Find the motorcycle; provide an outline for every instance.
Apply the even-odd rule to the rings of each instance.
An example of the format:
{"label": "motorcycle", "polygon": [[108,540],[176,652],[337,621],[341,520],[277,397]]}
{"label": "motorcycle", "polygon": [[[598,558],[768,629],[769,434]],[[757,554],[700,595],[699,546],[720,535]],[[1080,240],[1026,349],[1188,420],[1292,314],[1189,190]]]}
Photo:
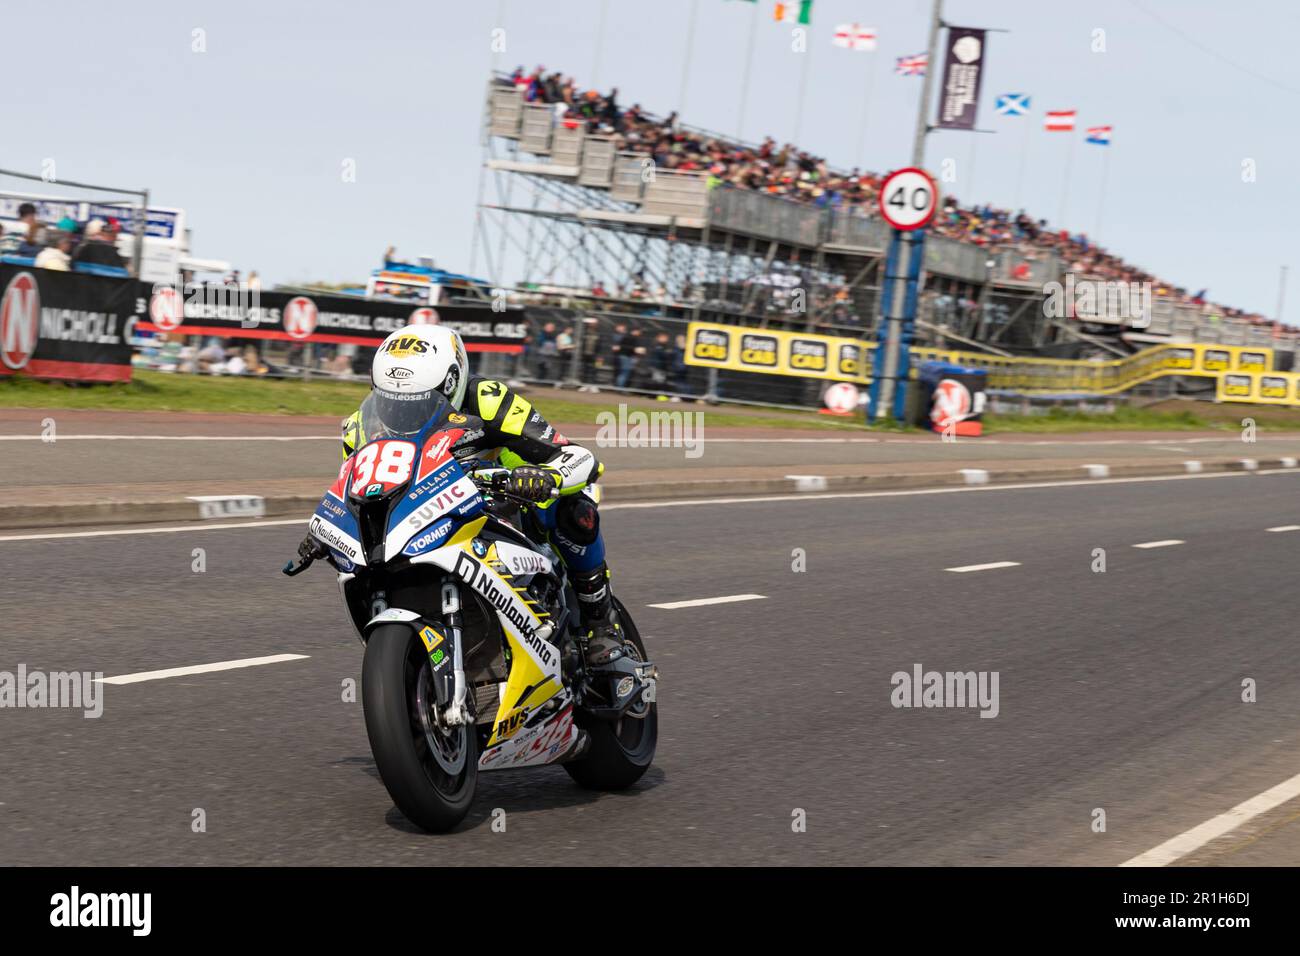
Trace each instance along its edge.
{"label": "motorcycle", "polygon": [[347,612],[365,647],[361,688],[365,726],[380,777],[399,810],[417,826],[436,833],[453,829],[470,811],[479,772],[560,763],[576,783],[588,789],[615,790],[632,786],[652,763],[657,741],[656,669],[624,604],[612,601],[624,634],[623,656],[593,669],[587,666],[582,648],[576,597],[557,552],[525,531],[528,502],[508,492],[508,470],[483,461],[462,462],[452,453],[467,420],[447,405],[414,436],[393,437],[373,423],[364,432],[374,436],[346,460],[309,521],[308,537],[282,572],[297,576],[322,557],[334,568]]}

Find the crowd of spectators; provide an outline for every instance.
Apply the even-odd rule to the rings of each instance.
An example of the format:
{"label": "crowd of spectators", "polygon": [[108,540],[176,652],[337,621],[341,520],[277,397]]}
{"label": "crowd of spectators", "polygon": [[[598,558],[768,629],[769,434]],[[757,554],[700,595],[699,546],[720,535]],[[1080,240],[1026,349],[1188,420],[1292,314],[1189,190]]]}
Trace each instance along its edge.
{"label": "crowd of spectators", "polygon": [[[539,67],[530,72],[519,66],[509,78],[527,102],[553,104],[559,124],[614,138],[616,149],[649,154],[658,169],[706,171],[710,187],[724,184],[832,209],[852,209],[875,216],[882,175],[855,168],[847,172],[832,169],[825,159],[767,137],[758,145],[742,144],[716,134],[682,126],[675,111],[663,119],[650,115],[637,103],[621,108],[617,87],[606,93],[580,89],[571,77]],[[1028,279],[1034,261],[1049,254],[1057,254],[1066,270],[1091,277],[1152,284],[1153,295],[1182,304],[1202,306],[1207,313],[1246,319],[1256,324],[1271,324],[1270,320],[1243,311],[1206,303],[1203,292],[1194,294],[1130,264],[1101,247],[1085,234],[1051,229],[1045,220],[987,205],[963,206],[957,198],[946,198],[932,228],[939,235],[1014,254],[1013,274]]]}
{"label": "crowd of spectators", "polygon": [[21,203],[18,222],[0,235],[0,255],[34,259],[34,267],[69,272],[75,265],[82,264],[125,270],[125,264],[117,248],[122,225],[116,218],[94,219],[82,224],[66,217],[52,227],[39,221],[36,207],[31,203]]}

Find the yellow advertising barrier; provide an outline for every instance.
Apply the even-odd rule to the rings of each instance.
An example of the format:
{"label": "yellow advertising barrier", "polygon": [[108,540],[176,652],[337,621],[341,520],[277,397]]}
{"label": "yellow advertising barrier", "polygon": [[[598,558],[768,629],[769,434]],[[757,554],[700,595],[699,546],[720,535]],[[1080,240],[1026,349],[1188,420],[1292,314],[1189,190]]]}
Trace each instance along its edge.
{"label": "yellow advertising barrier", "polygon": [[[1127,357],[1108,361],[1072,360],[998,356],[976,352],[913,347],[912,352],[918,361],[937,360],[987,370],[989,389],[1028,395],[1110,395],[1165,376],[1196,376],[1216,379],[1216,393],[1221,400],[1300,405],[1300,373],[1275,372],[1273,348],[1196,343],[1158,345]],[[852,338],[696,322],[689,324],[685,360],[687,365],[868,384],[876,343]]]}
{"label": "yellow advertising barrier", "polygon": [[852,382],[862,384],[868,383],[871,365],[869,355],[875,344],[858,339],[695,322],[688,325],[686,364],[732,370]]}

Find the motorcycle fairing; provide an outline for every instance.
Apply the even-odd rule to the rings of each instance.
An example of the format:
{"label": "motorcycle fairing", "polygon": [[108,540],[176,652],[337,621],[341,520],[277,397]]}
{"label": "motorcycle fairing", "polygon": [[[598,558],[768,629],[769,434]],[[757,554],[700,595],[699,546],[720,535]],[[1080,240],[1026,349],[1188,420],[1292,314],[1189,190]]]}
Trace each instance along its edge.
{"label": "motorcycle fairing", "polygon": [[542,618],[520,591],[494,552],[489,549],[481,559],[473,553],[472,543],[488,522],[485,516],[465,524],[444,547],[413,559],[413,563],[431,563],[459,577],[494,608],[510,649],[510,669],[493,723],[493,730],[478,764],[481,770],[545,764],[563,757],[578,742],[579,731],[572,721],[572,695],[562,682],[559,648],[548,640],[554,626]]}
{"label": "motorcycle fairing", "polygon": [[351,457],[344,462],[334,483],[326,492],[310,520],[308,533],[331,549],[337,567],[344,571],[350,571],[353,567],[367,564],[360,538],[360,533],[355,516],[344,506],[353,463]]}

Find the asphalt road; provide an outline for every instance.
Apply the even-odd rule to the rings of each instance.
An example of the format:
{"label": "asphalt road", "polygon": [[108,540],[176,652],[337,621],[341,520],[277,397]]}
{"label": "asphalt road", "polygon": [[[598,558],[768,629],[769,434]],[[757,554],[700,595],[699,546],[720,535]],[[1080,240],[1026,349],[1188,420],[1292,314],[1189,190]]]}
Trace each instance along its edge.
{"label": "asphalt road", "polygon": [[[183,494],[284,493],[287,481],[314,490],[340,463],[337,418],[16,409],[0,409],[0,475],[0,485],[35,487],[45,498],[69,499],[162,486]],[[751,478],[762,475],[951,472],[961,468],[1053,467],[1085,463],[1130,464],[1278,456],[1300,457],[1300,433],[1260,428],[1250,444],[1233,432],[1106,432],[1063,434],[1011,434],[946,442],[927,434],[896,435],[802,429],[710,428],[683,437],[703,440],[694,446],[633,447],[600,443],[595,420],[559,424],[566,436],[596,448],[611,483],[661,480]],[[55,442],[41,441],[45,420],[53,420]],[[693,412],[692,406],[668,406],[665,411]]]}
{"label": "asphalt road", "polygon": [[[439,837],[414,832],[394,809],[373,769],[359,704],[342,701],[342,682],[359,679],[362,647],[345,622],[329,571],[320,568],[291,581],[277,572],[302,533],[298,525],[0,541],[0,670],[93,670],[109,676],[284,653],[307,659],[106,688],[103,717],[51,709],[0,709],[0,860],[13,864],[326,864],[595,862],[625,864],[1121,864],[1300,772],[1300,655],[1296,655],[1294,577],[1300,534],[1265,529],[1300,524],[1300,485],[1291,473],[1041,487],[606,508],[616,590],[632,609],[660,670],[661,741],[655,766],[632,792],[598,795],[577,789],[560,768],[482,774],[476,807],[458,833]],[[982,719],[977,708],[895,708],[892,674],[923,670],[997,672],[997,717]],[[1300,827],[1293,803],[1197,850],[1196,862],[1294,864],[1300,859]],[[647,605],[746,593],[764,599],[672,609]],[[1257,702],[1241,701],[1243,678],[1257,681]],[[1016,565],[962,573],[945,569],[1000,562]],[[206,572],[193,572],[193,548],[205,549]],[[805,551],[807,571],[792,571],[794,548]],[[506,832],[491,828],[493,809],[505,810]],[[1106,549],[1106,572],[1094,572],[1096,548]],[[192,832],[195,809],[203,810],[207,832]],[[806,833],[791,830],[796,811],[806,812]],[[1105,810],[1105,832],[1094,832],[1097,809]]]}

